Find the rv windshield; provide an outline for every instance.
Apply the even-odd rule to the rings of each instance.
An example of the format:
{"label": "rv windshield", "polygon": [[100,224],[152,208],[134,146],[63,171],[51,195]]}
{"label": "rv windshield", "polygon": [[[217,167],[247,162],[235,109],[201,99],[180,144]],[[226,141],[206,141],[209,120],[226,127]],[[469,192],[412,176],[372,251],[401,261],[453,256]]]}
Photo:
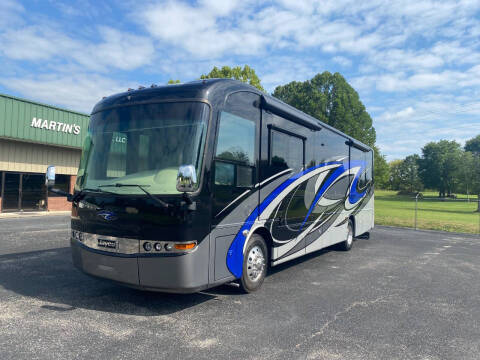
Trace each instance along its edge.
{"label": "rv windshield", "polygon": [[176,185],[177,172],[180,165],[195,165],[198,178],[201,173],[202,160],[209,112],[209,105],[199,102],[175,102],[126,106],[105,110],[92,115],[88,135],[85,141],[76,184],[77,190],[96,188],[101,186],[110,192],[122,194],[145,194],[138,186],[114,187],[115,184],[134,184],[145,186],[150,194],[177,194]]}

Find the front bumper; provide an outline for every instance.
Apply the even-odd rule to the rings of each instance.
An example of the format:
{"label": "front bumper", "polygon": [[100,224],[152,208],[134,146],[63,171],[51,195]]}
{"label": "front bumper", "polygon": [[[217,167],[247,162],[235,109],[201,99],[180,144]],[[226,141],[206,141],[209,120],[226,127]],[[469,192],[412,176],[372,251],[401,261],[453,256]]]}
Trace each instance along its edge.
{"label": "front bumper", "polygon": [[72,238],[71,243],[73,262],[78,269],[90,275],[114,281],[132,287],[148,290],[179,293],[193,293],[208,287],[209,249],[208,239],[199,243],[194,252],[170,255],[164,254],[124,254],[103,251],[89,247],[77,240]]}

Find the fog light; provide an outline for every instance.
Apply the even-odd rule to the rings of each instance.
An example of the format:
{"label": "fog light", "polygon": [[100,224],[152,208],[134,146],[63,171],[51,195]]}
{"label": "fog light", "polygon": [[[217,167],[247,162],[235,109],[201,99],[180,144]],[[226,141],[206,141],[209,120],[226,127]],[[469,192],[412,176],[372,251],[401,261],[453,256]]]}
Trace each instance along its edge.
{"label": "fog light", "polygon": [[154,245],[154,249],[157,251],[161,251],[162,249],[162,244],[160,243],[155,243]]}
{"label": "fog light", "polygon": [[194,248],[196,244],[194,243],[179,243],[174,245],[176,250],[190,250]]}
{"label": "fog light", "polygon": [[149,242],[145,242],[143,245],[143,246],[146,252],[147,251],[151,251],[152,249],[152,244]]}
{"label": "fog light", "polygon": [[173,250],[173,245],[171,244],[167,244],[169,243],[165,244],[165,248],[168,252],[169,251]]}

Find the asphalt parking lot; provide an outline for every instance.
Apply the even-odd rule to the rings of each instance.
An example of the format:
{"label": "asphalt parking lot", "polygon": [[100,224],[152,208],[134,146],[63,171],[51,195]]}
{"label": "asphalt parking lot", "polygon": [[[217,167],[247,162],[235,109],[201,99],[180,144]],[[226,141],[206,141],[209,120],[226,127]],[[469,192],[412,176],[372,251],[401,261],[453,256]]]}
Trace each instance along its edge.
{"label": "asphalt parking lot", "polygon": [[88,277],[73,268],[68,246],[69,220],[66,216],[36,218],[0,219],[0,359],[7,359],[110,359],[228,359],[479,359],[480,350],[480,238],[466,235],[377,227],[369,240],[357,240],[352,251],[346,253],[328,249],[273,269],[259,292],[243,296],[233,286],[225,286],[192,295],[172,295],[137,291]]}

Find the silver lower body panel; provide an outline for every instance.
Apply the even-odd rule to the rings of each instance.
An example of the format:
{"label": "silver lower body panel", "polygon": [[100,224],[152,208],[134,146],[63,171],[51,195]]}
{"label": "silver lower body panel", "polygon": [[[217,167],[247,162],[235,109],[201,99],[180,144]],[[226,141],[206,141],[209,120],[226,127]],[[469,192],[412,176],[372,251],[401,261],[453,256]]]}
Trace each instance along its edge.
{"label": "silver lower body panel", "polygon": [[195,251],[190,253],[169,255],[163,254],[125,254],[103,251],[89,247],[75,239],[71,239],[72,256],[74,265],[86,274],[114,281],[132,287],[148,290],[179,293],[192,293],[209,287],[208,273],[209,269],[209,247],[208,238],[199,243]]}

